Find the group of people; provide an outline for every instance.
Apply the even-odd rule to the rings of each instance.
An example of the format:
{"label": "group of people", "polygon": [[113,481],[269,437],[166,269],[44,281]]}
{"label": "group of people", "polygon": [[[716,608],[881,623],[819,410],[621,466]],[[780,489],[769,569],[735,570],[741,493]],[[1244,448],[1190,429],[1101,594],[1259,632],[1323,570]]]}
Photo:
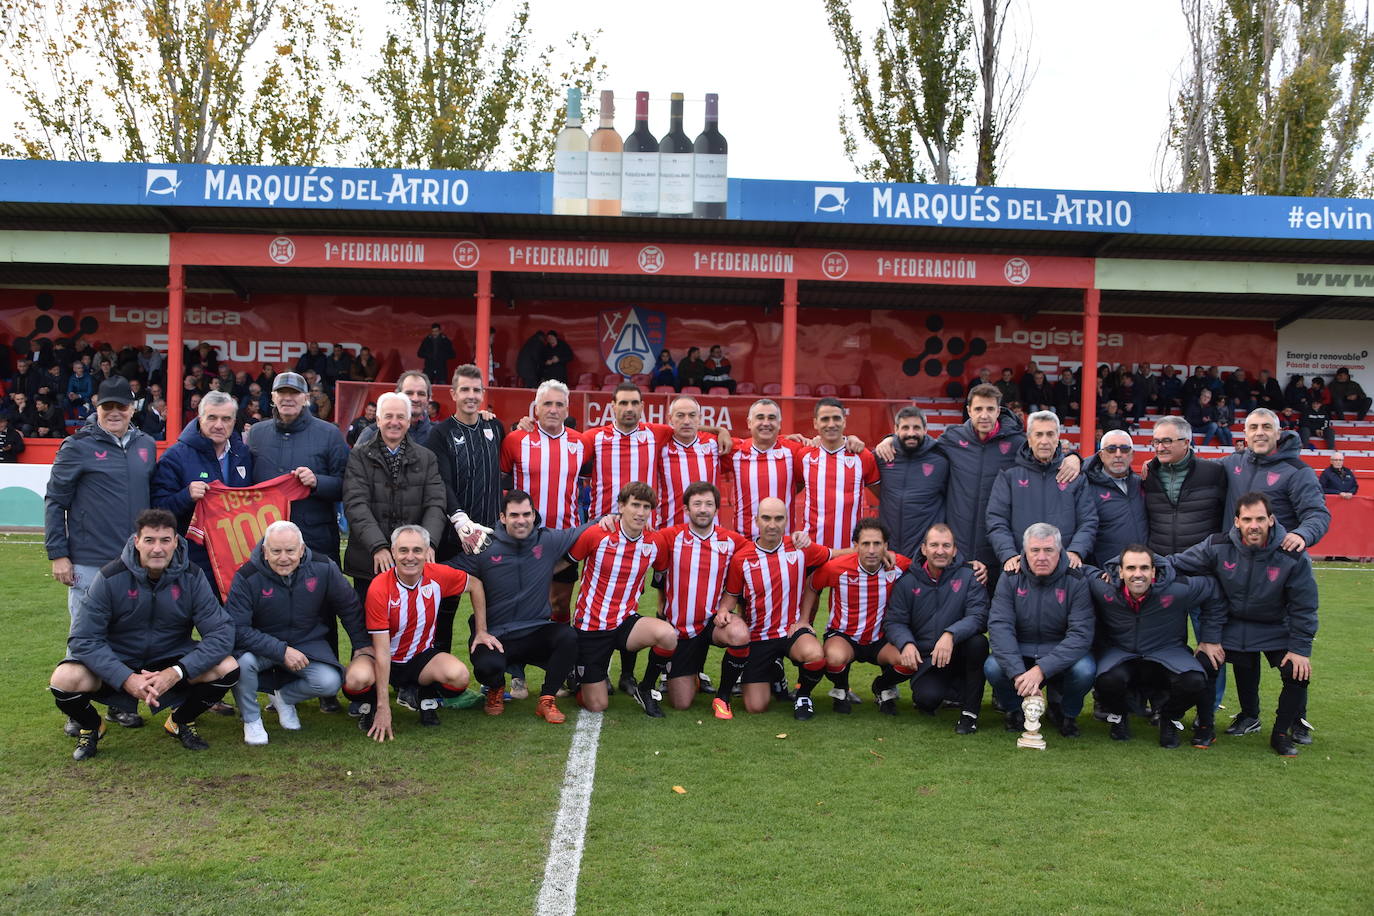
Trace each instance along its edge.
{"label": "group of people", "polygon": [[[133,394],[122,377],[101,383],[95,417],[59,449],[46,502],[46,539],[53,577],[69,587],[69,654],[49,682],[81,760],[96,754],[107,722],[141,726],[138,704],[174,710],[163,727],[187,749],[204,748],[195,720],[233,691],[247,744],[269,742],[258,693],[268,693],[282,729],[300,728],[297,705],[316,696],[325,712],[347,708],[372,739],[395,736],[390,688],[426,727],[476,679],[488,716],[528,697],[527,667],[544,669],[533,712],[561,724],[560,694],[595,712],[609,707],[611,659],[620,652],[619,688],[650,717],[689,707],[704,689],[719,720],[785,700],[799,721],[815,717],[814,690],[828,678],[834,714],[853,714],[852,664],[876,665],[872,694],[880,713],[894,715],[902,683],[922,714],[957,705],[956,732],[978,732],[986,682],[1009,730],[1022,729],[1021,700],[1044,691],[1058,732],[1074,738],[1090,690],[1115,740],[1129,739],[1133,713],[1157,722],[1161,746],[1178,746],[1185,710],[1197,707],[1190,743],[1209,747],[1228,662],[1241,702],[1227,735],[1260,731],[1260,654],[1283,680],[1269,743],[1286,757],[1313,738],[1305,710],[1318,598],[1307,553],[1331,523],[1315,474],[1296,457],[1297,439],[1264,407],[1246,416],[1247,450],[1213,462],[1195,455],[1191,425],[1177,415],[1159,419],[1144,475],[1132,472],[1130,434],[1111,430],[1087,460],[1065,449],[1057,414],[1035,410],[1022,425],[988,384],[969,391],[967,421],[931,438],[919,407],[898,410],[892,435],[872,448],[847,433],[845,405],[833,397],[816,401],[807,435],[783,435],[781,407],[766,397],[749,406],[747,437],[702,425],[700,405],[688,394],[671,401],[666,424],[645,423],[641,390],[626,382],[613,393],[612,424],[583,431],[568,428],[568,385],[546,379],[513,429],[484,410],[485,382],[474,364],[452,374],[453,417],[430,419],[431,383],[424,371],[404,372],[350,451],[337,427],[308,414],[306,382],[295,372],[273,378],[273,419],[234,433],[232,396],[208,393],[175,445],[158,461],[152,438],[131,426]],[[453,641],[460,596],[469,602],[466,663]],[[580,478],[591,478],[591,511],[584,520],[575,499]],[[335,505],[341,502],[350,537],[341,563]],[[724,650],[717,682],[703,671],[712,646]],[[638,613],[648,588],[657,590],[657,617]],[[341,624],[350,644],[346,661],[336,642]],[[866,516],[868,493],[878,498],[878,515]],[[822,594],[829,611],[816,630]]]}
{"label": "group of people", "polygon": [[664,349],[660,351],[657,362],[650,376],[650,388],[655,391],[666,390],[679,392],[694,388],[702,392],[708,392],[714,388],[724,389],[733,395],[736,391],[737,382],[732,376],[732,366],[721,345],[713,345],[703,360],[700,347],[690,347],[684,357],[675,363],[670,350]]}

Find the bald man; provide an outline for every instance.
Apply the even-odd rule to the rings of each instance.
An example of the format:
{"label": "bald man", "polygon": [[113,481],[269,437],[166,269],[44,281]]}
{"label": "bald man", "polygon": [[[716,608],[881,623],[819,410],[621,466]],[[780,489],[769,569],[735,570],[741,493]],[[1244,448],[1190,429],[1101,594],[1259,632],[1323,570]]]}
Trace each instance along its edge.
{"label": "bald man", "polygon": [[1132,469],[1133,443],[1130,434],[1121,430],[1113,430],[1102,435],[1098,452],[1085,464],[1084,473],[1098,511],[1099,522],[1090,562],[1100,566],[1118,557],[1125,545],[1148,542],[1149,531],[1142,480]]}

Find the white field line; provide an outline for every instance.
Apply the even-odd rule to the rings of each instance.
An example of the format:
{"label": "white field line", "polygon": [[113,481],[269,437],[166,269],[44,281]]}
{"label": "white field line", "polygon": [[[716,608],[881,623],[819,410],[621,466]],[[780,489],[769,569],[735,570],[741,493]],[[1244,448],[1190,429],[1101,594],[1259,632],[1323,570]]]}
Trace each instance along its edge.
{"label": "white field line", "polygon": [[535,908],[535,916],[567,916],[576,912],[576,893],[595,772],[598,744],[604,714],[582,710],[579,714],[568,757],[560,800],[550,844],[543,881]]}

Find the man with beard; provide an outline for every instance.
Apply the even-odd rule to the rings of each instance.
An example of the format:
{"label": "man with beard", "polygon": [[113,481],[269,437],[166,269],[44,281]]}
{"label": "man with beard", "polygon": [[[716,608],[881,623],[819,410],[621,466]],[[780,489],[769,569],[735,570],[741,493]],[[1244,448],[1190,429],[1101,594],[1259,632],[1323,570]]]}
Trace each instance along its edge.
{"label": "man with beard", "polygon": [[926,434],[926,417],[919,407],[911,405],[900,409],[896,415],[895,446],[891,460],[879,460],[879,518],[892,534],[892,549],[905,556],[914,557],[931,525],[945,518],[945,496],[949,481],[949,459],[937,446],[937,441]]}

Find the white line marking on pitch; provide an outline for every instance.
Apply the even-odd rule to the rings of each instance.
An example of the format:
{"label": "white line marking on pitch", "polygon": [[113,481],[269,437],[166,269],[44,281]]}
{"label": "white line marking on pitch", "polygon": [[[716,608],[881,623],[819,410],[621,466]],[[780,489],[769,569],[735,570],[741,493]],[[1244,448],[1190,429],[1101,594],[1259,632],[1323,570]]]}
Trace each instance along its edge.
{"label": "white line marking on pitch", "polygon": [[558,810],[552,835],[543,881],[535,908],[535,916],[560,916],[576,913],[576,893],[595,772],[598,746],[603,714],[582,710],[579,714],[569,753]]}

